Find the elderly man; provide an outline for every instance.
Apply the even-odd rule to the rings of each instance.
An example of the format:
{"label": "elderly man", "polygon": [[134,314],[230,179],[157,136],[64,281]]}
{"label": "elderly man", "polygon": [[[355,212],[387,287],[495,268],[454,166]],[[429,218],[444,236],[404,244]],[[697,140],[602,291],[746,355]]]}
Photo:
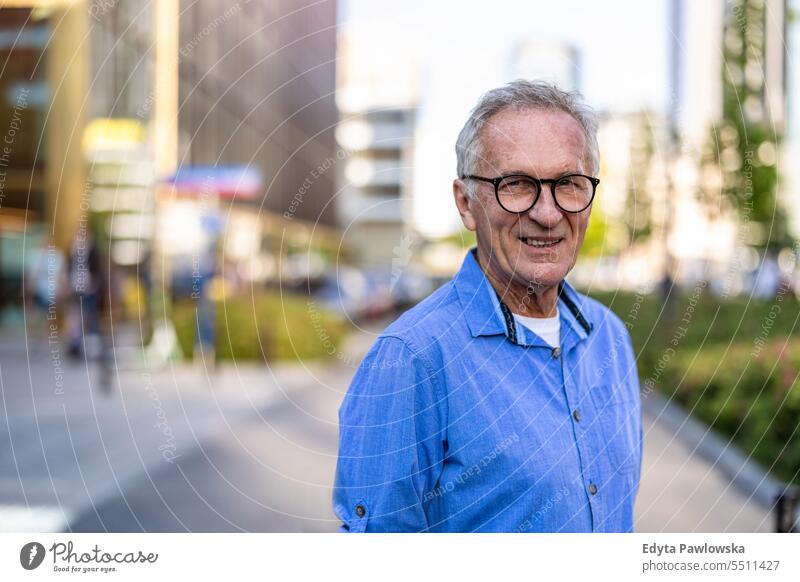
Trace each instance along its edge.
{"label": "elderly man", "polygon": [[458,179],[452,184],[455,202],[465,227],[476,232],[477,247],[468,253],[457,276],[385,329],[368,353],[355,376],[340,409],[340,445],[333,500],[342,531],[357,532],[631,532],[641,464],[641,419],[636,362],[626,327],[607,308],[575,291],[564,279],[574,265],[587,228],[598,179],[599,160],[595,116],[576,96],[547,83],[520,80],[485,93],[463,128],[456,143]]}

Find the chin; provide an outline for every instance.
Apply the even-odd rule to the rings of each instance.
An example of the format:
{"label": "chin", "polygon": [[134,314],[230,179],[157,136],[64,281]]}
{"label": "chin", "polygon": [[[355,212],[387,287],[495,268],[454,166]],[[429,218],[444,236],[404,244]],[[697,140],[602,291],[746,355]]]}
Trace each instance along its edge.
{"label": "chin", "polygon": [[523,279],[526,283],[533,283],[537,285],[550,286],[558,284],[566,275],[569,270],[565,266],[561,261],[554,262],[542,261],[518,260],[515,265],[513,262],[510,266],[518,279]]}
{"label": "chin", "polygon": [[540,278],[544,280],[551,285],[556,285],[564,279],[570,270],[570,267],[561,262],[557,263],[552,263],[541,266],[545,268],[536,269],[535,271],[539,274]]}
{"label": "chin", "polygon": [[526,285],[534,285],[538,287],[552,287],[558,285],[563,279],[566,274],[563,270],[558,268],[550,269],[535,269],[522,269],[516,272],[526,283]]}

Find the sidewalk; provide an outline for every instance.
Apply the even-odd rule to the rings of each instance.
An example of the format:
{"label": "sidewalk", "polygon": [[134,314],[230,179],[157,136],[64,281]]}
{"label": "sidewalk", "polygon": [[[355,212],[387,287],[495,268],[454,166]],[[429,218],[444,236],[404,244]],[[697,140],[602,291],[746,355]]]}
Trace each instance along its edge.
{"label": "sidewalk", "polygon": [[110,395],[101,394],[98,384],[99,371],[96,363],[73,363],[60,359],[38,343],[27,351],[24,340],[5,337],[0,343],[0,531],[61,531],[78,516],[120,495],[133,480],[152,473],[190,453],[222,431],[277,404],[308,385],[308,375],[315,365],[307,370],[297,365],[225,366],[208,375],[200,366],[176,365],[157,371],[112,371],[113,387]]}
{"label": "sidewalk", "polygon": [[660,418],[658,422],[655,415],[644,412],[644,456],[640,488],[635,510],[635,531],[641,532],[773,532],[774,516],[760,504],[735,488],[719,467],[703,458]]}

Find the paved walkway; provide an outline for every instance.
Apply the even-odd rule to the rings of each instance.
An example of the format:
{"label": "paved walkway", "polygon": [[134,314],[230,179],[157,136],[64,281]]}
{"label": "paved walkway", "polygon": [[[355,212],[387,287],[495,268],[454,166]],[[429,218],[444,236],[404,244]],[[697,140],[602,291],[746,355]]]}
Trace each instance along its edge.
{"label": "paved walkway", "polygon": [[730,481],[718,468],[696,454],[677,434],[662,423],[656,421],[654,416],[646,413],[644,417],[645,445],[641,484],[636,506],[635,529],[640,532],[761,532],[770,531],[774,524],[773,516],[756,502],[733,487]]}
{"label": "paved walkway", "polygon": [[[114,371],[112,392],[107,395],[99,387],[100,374],[95,363],[70,363],[39,345],[27,350],[24,342],[5,337],[0,342],[0,531],[60,531],[84,514],[123,494],[137,480],[176,464],[242,422],[281,404],[291,403],[292,395],[307,388],[312,378],[337,377],[327,365],[226,366],[209,373],[201,366],[171,366],[153,373],[145,370]],[[348,370],[345,377],[336,379],[338,384],[347,385]]]}

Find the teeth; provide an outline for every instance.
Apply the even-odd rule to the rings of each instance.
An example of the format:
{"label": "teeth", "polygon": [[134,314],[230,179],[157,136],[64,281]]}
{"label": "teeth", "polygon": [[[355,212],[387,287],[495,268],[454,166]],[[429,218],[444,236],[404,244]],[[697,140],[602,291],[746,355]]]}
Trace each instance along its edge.
{"label": "teeth", "polygon": [[533,239],[522,239],[527,245],[540,248],[549,247],[553,246],[559,242],[559,240],[547,242],[548,241],[540,241]]}

